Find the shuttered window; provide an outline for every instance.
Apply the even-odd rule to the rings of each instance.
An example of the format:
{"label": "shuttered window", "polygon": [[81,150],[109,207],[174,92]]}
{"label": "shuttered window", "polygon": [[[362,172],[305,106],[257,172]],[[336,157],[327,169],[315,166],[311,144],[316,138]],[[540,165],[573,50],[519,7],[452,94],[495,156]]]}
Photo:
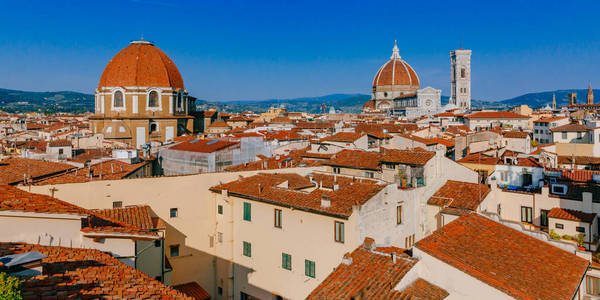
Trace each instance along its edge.
{"label": "shuttered window", "polygon": [[244,201],[243,209],[244,207],[243,216],[243,220],[247,221],[251,221],[251,203],[245,202]]}
{"label": "shuttered window", "polygon": [[336,221],[334,223],[334,235],[335,241],[340,243],[344,243],[344,223]]}
{"label": "shuttered window", "polygon": [[282,228],[281,217],[282,219],[282,210],[278,209],[275,209],[274,212],[274,227],[278,228]]}
{"label": "shuttered window", "polygon": [[316,265],[314,261],[306,260],[305,261],[305,275],[312,278],[315,278],[315,271]]}
{"label": "shuttered window", "polygon": [[288,270],[292,271],[292,259],[291,255],[284,253],[282,253],[282,268]]}
{"label": "shuttered window", "polygon": [[586,293],[589,295],[600,296],[600,278],[595,277],[591,276],[586,276]]}
{"label": "shuttered window", "polygon": [[243,255],[249,257],[251,257],[251,243],[244,241],[243,244]]}

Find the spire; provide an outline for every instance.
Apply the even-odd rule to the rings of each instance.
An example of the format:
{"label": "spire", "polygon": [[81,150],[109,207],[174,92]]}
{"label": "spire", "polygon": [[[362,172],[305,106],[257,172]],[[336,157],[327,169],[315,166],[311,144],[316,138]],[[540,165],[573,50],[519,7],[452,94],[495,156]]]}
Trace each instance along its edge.
{"label": "spire", "polygon": [[400,57],[399,52],[399,48],[397,46],[397,40],[395,40],[394,43],[393,53],[390,59],[395,60],[393,59],[398,59],[398,60],[402,58]]}
{"label": "spire", "polygon": [[556,97],[554,92],[553,94],[552,105],[552,109],[555,110],[556,108]]}
{"label": "spire", "polygon": [[587,104],[592,104],[594,103],[594,99],[592,98],[594,98],[593,91],[591,87],[591,83],[589,83],[587,95]]}

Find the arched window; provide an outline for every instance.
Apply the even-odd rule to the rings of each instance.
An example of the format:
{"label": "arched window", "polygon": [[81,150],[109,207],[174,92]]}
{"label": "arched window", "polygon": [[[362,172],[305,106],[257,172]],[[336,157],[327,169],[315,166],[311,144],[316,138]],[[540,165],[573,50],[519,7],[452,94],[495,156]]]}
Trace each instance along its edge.
{"label": "arched window", "polygon": [[117,91],[114,93],[113,100],[113,107],[117,108],[121,108],[124,107],[123,93],[121,91]]}
{"label": "arched window", "polygon": [[152,91],[149,93],[149,97],[148,106],[151,107],[158,107],[158,94],[156,91]]}
{"label": "arched window", "polygon": [[180,93],[178,93],[177,98],[177,108],[182,109],[183,109],[183,103],[182,94]]}

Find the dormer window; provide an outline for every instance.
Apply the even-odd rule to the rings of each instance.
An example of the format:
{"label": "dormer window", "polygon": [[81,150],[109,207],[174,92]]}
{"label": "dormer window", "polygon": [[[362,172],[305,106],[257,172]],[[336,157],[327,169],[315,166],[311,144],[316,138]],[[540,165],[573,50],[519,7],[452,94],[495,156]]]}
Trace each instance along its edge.
{"label": "dormer window", "polygon": [[124,96],[122,91],[116,91],[113,96],[113,107],[116,108],[123,108],[124,106]]}
{"label": "dormer window", "polygon": [[158,107],[158,93],[155,91],[151,91],[149,94],[148,105],[149,107],[153,107],[154,108]]}

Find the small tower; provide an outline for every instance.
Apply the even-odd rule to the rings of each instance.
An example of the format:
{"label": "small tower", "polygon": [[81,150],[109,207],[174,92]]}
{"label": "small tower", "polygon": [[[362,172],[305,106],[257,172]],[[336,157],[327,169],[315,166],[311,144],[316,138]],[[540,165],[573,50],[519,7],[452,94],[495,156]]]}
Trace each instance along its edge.
{"label": "small tower", "polygon": [[568,96],[569,101],[569,105],[576,105],[577,101],[576,99],[577,94],[575,93],[569,93]]}
{"label": "small tower", "polygon": [[470,66],[471,50],[461,49],[450,51],[451,61],[451,94],[449,102],[457,106],[462,109],[467,110],[471,108],[471,77]]}
{"label": "small tower", "polygon": [[591,87],[591,82],[588,87],[587,98],[587,104],[594,104],[594,98],[593,91]]}
{"label": "small tower", "polygon": [[556,96],[554,92],[553,94],[552,105],[552,109],[555,110],[556,110]]}

